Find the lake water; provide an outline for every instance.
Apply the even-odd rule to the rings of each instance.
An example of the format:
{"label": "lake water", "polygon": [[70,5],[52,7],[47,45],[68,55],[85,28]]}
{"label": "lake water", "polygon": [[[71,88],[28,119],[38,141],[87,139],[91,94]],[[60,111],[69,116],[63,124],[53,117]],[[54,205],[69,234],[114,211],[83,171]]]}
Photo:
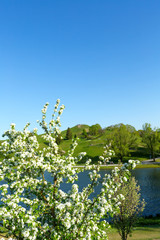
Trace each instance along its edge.
{"label": "lake water", "polygon": [[[142,169],[137,169],[133,170],[132,175],[135,176],[135,177],[139,184],[141,189],[141,198],[145,200],[146,204],[143,214],[143,216],[153,215],[154,217],[156,214],[160,214],[160,168],[146,168]],[[87,171],[79,174],[79,179],[77,183],[79,186],[79,190],[81,191],[83,187],[87,186],[90,181],[89,180],[88,172]],[[62,190],[66,191],[70,190],[71,186],[71,184],[67,184],[63,183],[61,186]],[[96,196],[100,191],[100,187],[102,186],[98,186],[95,190],[95,191],[91,196],[91,197]],[[102,177],[107,173],[108,173],[112,172],[109,170],[101,170],[100,173]],[[45,176],[47,180],[53,182],[51,176],[47,173],[46,172]]]}
{"label": "lake water", "polygon": [[[141,189],[141,198],[145,200],[146,204],[145,209],[143,213],[143,216],[153,215],[154,217],[156,214],[160,214],[160,168],[145,168],[143,169],[134,169],[132,173],[135,177],[139,184]],[[84,172],[79,174],[79,179],[78,183],[79,187],[80,190],[89,183],[89,181],[88,172]],[[62,184],[62,188],[64,191],[68,191],[71,187],[67,184]],[[105,174],[111,172],[108,170],[101,170],[100,172],[103,177]],[[93,196],[97,196],[96,195],[100,190],[100,186],[96,188],[95,193],[91,195]]]}
{"label": "lake water", "polygon": [[144,209],[143,215],[153,215],[160,214],[160,168],[148,168],[144,169],[135,169],[133,172],[133,174],[137,180],[141,188],[141,195],[144,200],[145,200],[146,204],[145,211]]}

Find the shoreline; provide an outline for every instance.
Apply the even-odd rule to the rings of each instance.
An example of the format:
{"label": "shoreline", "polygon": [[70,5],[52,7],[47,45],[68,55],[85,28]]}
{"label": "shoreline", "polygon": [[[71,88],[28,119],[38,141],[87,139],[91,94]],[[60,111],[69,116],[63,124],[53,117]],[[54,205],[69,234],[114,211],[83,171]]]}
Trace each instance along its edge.
{"label": "shoreline", "polygon": [[[140,169],[143,168],[141,169],[148,168],[160,168],[160,162],[154,162],[153,159],[149,159],[149,160],[142,161],[141,163],[136,165],[136,169]],[[100,168],[102,170],[113,169],[113,168],[118,166],[120,164],[116,164],[112,163],[112,164],[101,165]],[[80,168],[85,166],[83,165],[78,165],[75,167],[79,167]],[[160,159],[160,158],[156,158],[159,159]]]}

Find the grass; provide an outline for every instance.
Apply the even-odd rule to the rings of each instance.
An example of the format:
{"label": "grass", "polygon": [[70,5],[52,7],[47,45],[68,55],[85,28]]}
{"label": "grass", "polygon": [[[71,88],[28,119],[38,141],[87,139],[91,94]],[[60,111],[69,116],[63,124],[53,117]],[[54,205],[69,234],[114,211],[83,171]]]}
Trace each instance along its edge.
{"label": "grass", "polygon": [[136,168],[160,168],[160,165],[158,164],[139,164],[141,165],[137,165]]}
{"label": "grass", "polygon": [[[139,219],[136,225],[133,230],[133,232],[131,236],[128,236],[128,240],[154,240],[158,239],[160,240],[160,216],[156,215],[158,216],[152,217],[153,216],[143,217],[139,218]],[[109,240],[121,240],[120,236],[116,228],[111,228],[109,231]]]}
{"label": "grass", "polygon": [[[158,239],[160,240],[160,226],[154,227],[156,226],[151,226],[149,227],[138,227],[134,228],[134,230],[131,236],[128,237],[128,240],[154,240]],[[109,233],[108,235],[109,239],[110,240],[121,240],[121,238],[119,234],[115,228],[112,228]]]}
{"label": "grass", "polygon": [[[160,168],[160,165],[152,164],[140,164],[135,167],[138,168],[139,169],[140,168],[144,168],[142,169],[147,168]],[[111,165],[112,166],[106,165],[108,166],[103,166],[99,167],[101,168],[101,170],[109,169],[113,169],[116,165],[115,166]]]}

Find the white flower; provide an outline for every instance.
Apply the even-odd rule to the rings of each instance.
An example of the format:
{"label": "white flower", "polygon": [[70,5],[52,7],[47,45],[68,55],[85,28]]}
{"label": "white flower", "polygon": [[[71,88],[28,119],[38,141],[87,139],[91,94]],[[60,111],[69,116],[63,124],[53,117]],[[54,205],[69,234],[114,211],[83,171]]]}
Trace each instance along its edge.
{"label": "white flower", "polygon": [[125,177],[123,178],[125,182],[127,182],[127,178]]}
{"label": "white flower", "polygon": [[[99,223],[107,212],[114,213],[114,205],[122,199],[124,195],[115,197],[117,190],[126,179],[126,177],[119,176],[119,172],[119,168],[115,168],[111,175],[105,174],[104,179],[100,179],[99,166],[93,165],[89,165],[91,160],[86,161],[85,166],[79,169],[75,167],[78,161],[82,159],[87,154],[82,152],[76,157],[74,157],[74,151],[77,145],[77,141],[73,141],[70,149],[67,154],[61,156],[59,153],[59,147],[56,143],[56,137],[60,130],[60,116],[63,112],[64,106],[59,107],[60,100],[58,99],[55,106],[54,112],[49,123],[45,122],[47,109],[49,103],[45,104],[42,110],[42,120],[38,122],[44,131],[43,137],[46,143],[44,147],[40,149],[36,134],[37,130],[35,127],[32,133],[27,130],[29,123],[27,123],[22,132],[15,130],[15,124],[11,124],[11,129],[5,133],[8,140],[3,142],[0,147],[2,154],[5,154],[5,158],[1,161],[0,170],[0,180],[5,179],[5,183],[0,186],[2,207],[0,209],[1,220],[11,229],[11,234],[17,231],[21,231],[23,240],[36,240],[38,238],[42,240],[46,239],[45,233],[49,230],[55,239],[69,239],[72,233],[74,239],[93,239],[96,231],[96,238],[102,240],[107,239],[106,233],[99,227]],[[74,183],[78,178],[78,173],[87,169],[92,171],[89,173],[92,183],[87,185],[80,192],[78,185]],[[108,160],[114,151],[109,150],[110,146],[105,146],[101,160]],[[89,197],[94,191],[96,185],[102,180],[102,187],[99,194],[95,197],[95,201]],[[73,183],[69,191],[65,192],[61,190],[61,184],[66,181]],[[62,224],[56,228],[52,228],[53,215],[57,224]],[[132,161],[120,170],[126,172],[129,164],[136,165]],[[46,177],[46,172],[49,172],[53,181],[49,181]],[[117,185],[115,180],[118,175],[121,182]],[[77,237],[79,223],[83,225]],[[107,229],[108,225],[104,223]],[[11,237],[10,240],[16,240]],[[82,230],[86,227],[86,231]],[[27,207],[22,207],[24,205]]]}
{"label": "white flower", "polygon": [[16,124],[14,123],[12,123],[10,124],[11,128],[15,128]]}

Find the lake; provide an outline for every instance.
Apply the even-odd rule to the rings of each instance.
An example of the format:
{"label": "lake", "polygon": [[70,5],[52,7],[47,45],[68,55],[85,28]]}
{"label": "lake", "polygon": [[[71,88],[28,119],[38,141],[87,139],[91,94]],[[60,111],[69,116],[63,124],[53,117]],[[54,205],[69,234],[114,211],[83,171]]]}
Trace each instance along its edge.
{"label": "lake", "polygon": [[[142,169],[136,169],[132,171],[132,175],[135,176],[135,177],[139,184],[141,189],[141,198],[145,200],[146,204],[145,208],[143,212],[143,216],[147,216],[151,215],[155,216],[156,214],[160,214],[160,168],[146,168]],[[83,187],[85,187],[89,182],[88,171],[79,174],[79,181],[78,179],[79,190],[81,191]],[[67,184],[63,183],[61,186],[62,190],[66,191],[70,190],[71,186],[71,184]],[[100,191],[101,186],[97,186],[99,187],[96,187],[95,192],[90,196],[92,197],[96,196]],[[102,177],[107,173],[111,173],[111,170],[101,170],[100,173]],[[53,182],[51,176],[47,173],[46,172],[45,176],[47,180]]]}
{"label": "lake", "polygon": [[143,215],[153,215],[160,214],[160,168],[147,168],[145,169],[135,169],[133,172],[133,174],[137,180],[141,188],[141,197],[145,200],[146,204],[145,209],[143,213]]}
{"label": "lake", "polygon": [[[160,168],[145,168],[143,169],[136,169],[132,171],[132,175],[135,176],[135,177],[139,184],[141,189],[141,198],[145,200],[146,204],[145,209],[143,213],[143,216],[153,215],[154,217],[156,214],[160,214]],[[88,172],[84,172],[79,174],[79,179],[78,183],[79,187],[80,190],[89,183],[89,181]],[[67,192],[70,188],[71,187],[67,184],[62,184],[62,189]],[[100,172],[103,177],[106,173],[110,173],[110,170],[101,170]],[[95,197],[98,192],[99,194],[100,186],[95,189],[95,193],[91,195]]]}

